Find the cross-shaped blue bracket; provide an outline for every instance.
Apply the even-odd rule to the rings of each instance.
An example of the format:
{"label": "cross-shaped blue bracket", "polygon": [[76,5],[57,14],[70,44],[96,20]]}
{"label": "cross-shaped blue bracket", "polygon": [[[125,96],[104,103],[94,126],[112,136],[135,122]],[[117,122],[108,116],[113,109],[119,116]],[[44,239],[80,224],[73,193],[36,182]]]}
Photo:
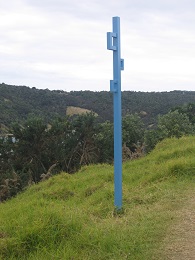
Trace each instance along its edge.
{"label": "cross-shaped blue bracket", "polygon": [[113,51],[113,80],[110,81],[110,90],[113,94],[114,98],[114,184],[115,188],[114,195],[114,204],[117,209],[122,209],[122,129],[121,106],[121,70],[124,70],[124,59],[121,59],[120,54],[120,17],[113,17],[113,32],[107,32],[107,49]]}

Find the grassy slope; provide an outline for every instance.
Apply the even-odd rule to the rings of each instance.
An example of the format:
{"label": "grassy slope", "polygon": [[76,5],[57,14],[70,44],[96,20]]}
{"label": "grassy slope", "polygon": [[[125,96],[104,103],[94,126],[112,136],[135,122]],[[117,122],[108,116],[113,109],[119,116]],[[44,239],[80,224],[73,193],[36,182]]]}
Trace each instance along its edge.
{"label": "grassy slope", "polygon": [[70,175],[63,173],[52,178],[47,181],[31,187],[15,198],[0,205],[0,258],[5,259],[91,259],[134,259],[161,259],[158,250],[162,243],[168,227],[176,220],[177,212],[185,202],[185,198],[195,187],[195,136],[178,139],[166,140],[159,144],[153,152],[146,157],[136,161],[128,162],[123,165],[123,197],[124,205],[123,212],[116,214],[113,209],[113,167],[108,165],[100,165],[85,167],[78,173],[74,175]]}
{"label": "grassy slope", "polygon": [[[78,107],[71,106],[67,106],[66,113],[66,115],[70,115],[70,116],[74,115],[78,115],[85,114],[92,112],[92,110],[90,110]],[[99,115],[97,113],[93,113],[97,116]]]}

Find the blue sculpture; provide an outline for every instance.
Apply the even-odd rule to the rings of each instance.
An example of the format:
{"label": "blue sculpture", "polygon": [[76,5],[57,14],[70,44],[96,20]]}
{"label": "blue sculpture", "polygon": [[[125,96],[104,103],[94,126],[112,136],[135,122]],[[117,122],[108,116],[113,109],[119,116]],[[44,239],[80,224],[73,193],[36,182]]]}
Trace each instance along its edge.
{"label": "blue sculpture", "polygon": [[107,32],[107,49],[113,51],[113,80],[110,81],[110,90],[113,94],[114,98],[114,186],[115,190],[114,195],[114,202],[116,209],[122,209],[122,130],[121,107],[121,70],[124,70],[124,59],[121,59],[120,46],[120,17],[112,17],[113,27],[113,32]]}

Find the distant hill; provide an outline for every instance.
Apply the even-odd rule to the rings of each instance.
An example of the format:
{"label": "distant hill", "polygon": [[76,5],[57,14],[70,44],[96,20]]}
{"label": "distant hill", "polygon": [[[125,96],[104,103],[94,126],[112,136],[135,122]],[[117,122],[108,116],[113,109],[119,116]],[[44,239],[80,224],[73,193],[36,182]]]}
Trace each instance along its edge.
{"label": "distant hill", "polygon": [[[42,117],[48,122],[57,116],[62,117],[66,115],[67,107],[73,107],[85,109],[84,111],[88,110],[98,114],[101,121],[109,120],[113,121],[113,100],[112,93],[105,91],[98,92],[86,91],[76,91],[66,92],[59,90],[54,90],[30,88],[25,86],[15,86],[2,83],[0,86],[0,121],[1,129],[7,130],[12,122],[25,120],[30,115],[34,115]],[[143,119],[146,125],[154,124],[158,115],[167,113],[172,108],[176,106],[191,102],[195,103],[195,91],[182,91],[160,92],[142,92],[124,91],[122,94],[122,114],[125,115],[128,113],[138,113]]]}

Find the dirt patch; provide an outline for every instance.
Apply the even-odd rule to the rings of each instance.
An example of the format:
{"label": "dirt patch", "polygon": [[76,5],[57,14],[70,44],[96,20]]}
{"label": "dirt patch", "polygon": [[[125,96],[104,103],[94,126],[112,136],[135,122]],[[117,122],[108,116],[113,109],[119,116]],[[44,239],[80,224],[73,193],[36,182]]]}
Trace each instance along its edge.
{"label": "dirt patch", "polygon": [[178,213],[178,220],[176,224],[170,229],[167,236],[165,240],[165,244],[166,244],[162,259],[171,260],[195,260],[195,191],[186,202],[184,208],[180,211]]}
{"label": "dirt patch", "polygon": [[8,237],[8,235],[6,233],[0,232],[0,239],[2,239]]}

